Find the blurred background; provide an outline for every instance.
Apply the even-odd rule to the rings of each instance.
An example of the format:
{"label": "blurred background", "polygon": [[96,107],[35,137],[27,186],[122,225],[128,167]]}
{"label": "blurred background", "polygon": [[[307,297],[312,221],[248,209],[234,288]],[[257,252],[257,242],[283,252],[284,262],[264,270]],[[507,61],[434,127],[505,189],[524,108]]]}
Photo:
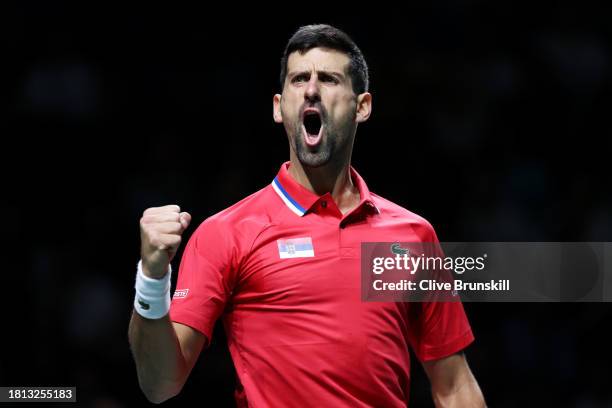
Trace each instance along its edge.
{"label": "blurred background", "polygon": [[[96,407],[130,407],[148,404],[139,390],[127,340],[136,264],[139,258],[139,218],[144,208],[176,202],[195,217],[187,236],[202,220],[268,184],[289,155],[284,130],[272,121],[272,95],[278,91],[279,61],[287,40],[301,24],[330,23],[346,31],[360,46],[370,67],[373,117],[358,130],[353,163],[373,191],[429,219],[442,241],[612,241],[611,137],[612,31],[608,9],[580,1],[519,3],[465,0],[450,3],[435,1],[413,8],[352,7],[336,14],[326,4],[304,3],[295,9],[231,5],[232,11],[213,11],[206,6],[77,6],[54,2],[23,2],[0,13],[2,134],[2,305],[5,312],[0,343],[0,385],[77,386],[80,405]],[[466,355],[491,407],[612,407],[608,329],[612,320],[610,303],[496,304],[465,304],[477,340]],[[166,406],[233,406],[234,371],[221,327],[217,327],[212,346],[203,353],[183,392]],[[415,361],[410,406],[432,406],[426,376]]]}

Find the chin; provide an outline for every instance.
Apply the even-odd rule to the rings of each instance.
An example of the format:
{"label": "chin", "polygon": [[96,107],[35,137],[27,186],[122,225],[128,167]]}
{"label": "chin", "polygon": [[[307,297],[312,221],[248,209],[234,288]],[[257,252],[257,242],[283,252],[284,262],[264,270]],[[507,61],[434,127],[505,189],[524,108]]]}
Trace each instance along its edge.
{"label": "chin", "polygon": [[302,151],[297,154],[298,158],[302,165],[306,167],[313,168],[317,168],[327,165],[331,160],[331,155],[324,152],[312,153]]}

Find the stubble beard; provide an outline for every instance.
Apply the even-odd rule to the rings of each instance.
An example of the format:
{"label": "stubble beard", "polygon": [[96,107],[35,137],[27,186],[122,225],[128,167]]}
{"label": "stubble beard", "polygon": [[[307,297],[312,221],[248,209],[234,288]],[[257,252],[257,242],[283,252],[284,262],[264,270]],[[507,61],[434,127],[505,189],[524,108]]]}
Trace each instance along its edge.
{"label": "stubble beard", "polygon": [[351,130],[350,122],[350,118],[347,118],[347,122],[341,126],[336,126],[325,116],[321,118],[322,134],[322,138],[320,144],[314,148],[310,147],[306,144],[302,130],[302,124],[300,120],[297,121],[294,127],[293,147],[298,159],[303,166],[313,168],[317,168],[329,164],[339,151],[345,148],[344,144],[348,143]]}
{"label": "stubble beard", "polygon": [[302,124],[298,123],[294,129],[294,150],[299,160],[304,166],[314,168],[320,167],[326,165],[332,159],[332,153],[335,148],[335,135],[331,132],[327,126],[322,124],[322,139],[319,145],[313,148],[306,145],[302,131]]}

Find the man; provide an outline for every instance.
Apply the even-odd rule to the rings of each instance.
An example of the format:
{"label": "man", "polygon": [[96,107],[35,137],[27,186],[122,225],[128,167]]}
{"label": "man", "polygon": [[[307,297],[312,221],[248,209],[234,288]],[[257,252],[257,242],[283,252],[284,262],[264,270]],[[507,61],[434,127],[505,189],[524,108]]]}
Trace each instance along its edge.
{"label": "man", "polygon": [[159,403],[179,393],[204,346],[210,342],[214,321],[222,317],[239,382],[236,394],[238,406],[266,407],[303,406],[392,407],[408,405],[410,371],[408,346],[413,348],[431,381],[434,400],[437,406],[484,407],[484,399],[461,351],[474,340],[461,303],[361,302],[359,245],[364,241],[437,242],[434,230],[426,220],[370,192],[365,182],[349,164],[357,126],[369,118],[373,102],[368,87],[367,65],[359,49],[346,34],[327,24],[301,27],[289,41],[282,60],[281,75],[282,94],[273,96],[273,120],[284,125],[289,141],[290,162],[284,163],[272,184],[203,222],[190,238],[181,261],[177,285],[169,313],[169,264],[181,241],[181,234],[190,223],[190,215],[174,205],[145,210],[141,220],[142,260],[137,277],[135,308],[128,333],[136,364],[140,386],[149,400]]}

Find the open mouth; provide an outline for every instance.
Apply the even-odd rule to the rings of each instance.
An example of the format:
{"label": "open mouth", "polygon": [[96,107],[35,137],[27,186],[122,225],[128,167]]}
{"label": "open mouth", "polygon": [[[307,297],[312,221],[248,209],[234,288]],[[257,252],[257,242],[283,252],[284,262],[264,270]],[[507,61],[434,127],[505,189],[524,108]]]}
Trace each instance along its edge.
{"label": "open mouth", "polygon": [[312,147],[318,145],[321,139],[321,131],[322,125],[321,118],[319,113],[315,111],[308,111],[304,113],[303,123],[303,127],[306,144]]}

